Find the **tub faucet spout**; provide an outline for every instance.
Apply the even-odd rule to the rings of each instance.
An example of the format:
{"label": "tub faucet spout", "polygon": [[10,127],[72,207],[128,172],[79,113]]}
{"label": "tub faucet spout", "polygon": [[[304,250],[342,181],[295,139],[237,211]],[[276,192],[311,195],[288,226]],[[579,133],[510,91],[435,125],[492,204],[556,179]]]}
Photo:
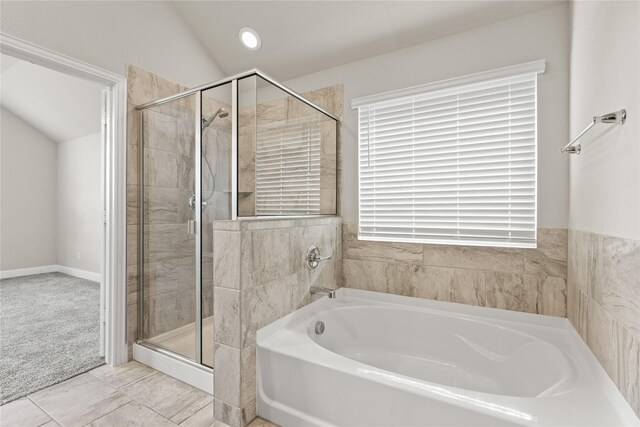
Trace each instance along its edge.
{"label": "tub faucet spout", "polygon": [[310,289],[310,293],[313,294],[326,294],[329,298],[334,299],[335,297],[335,290],[329,288],[318,286],[311,286]]}

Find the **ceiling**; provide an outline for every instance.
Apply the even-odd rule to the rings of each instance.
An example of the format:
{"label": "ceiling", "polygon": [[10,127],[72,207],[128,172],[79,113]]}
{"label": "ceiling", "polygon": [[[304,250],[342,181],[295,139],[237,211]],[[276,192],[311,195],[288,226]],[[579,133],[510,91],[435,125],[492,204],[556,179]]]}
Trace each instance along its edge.
{"label": "ceiling", "polygon": [[[556,1],[304,1],[205,1],[174,0],[170,11],[182,17],[201,44],[194,47],[213,60],[227,76],[253,68],[259,68],[282,81],[396,50],[561,3]],[[100,85],[6,56],[2,54],[0,62],[2,86],[0,104],[55,141],[60,142],[98,132],[100,128]],[[241,27],[253,27],[262,38],[262,47],[258,52],[245,49],[239,41],[238,32]]]}
{"label": "ceiling", "polygon": [[0,58],[1,80],[0,103],[3,107],[17,115],[23,120],[56,142],[61,142],[99,132],[101,111],[101,85],[20,60],[3,54]]}
{"label": "ceiling", "polygon": [[[380,54],[407,47],[451,34],[548,7],[561,2],[555,1],[450,1],[218,1],[214,2],[194,1],[174,1],[173,4],[222,70],[229,75],[253,68],[259,68],[280,80],[286,80]],[[256,30],[262,39],[262,48],[258,51],[250,51],[240,44],[238,33],[241,27],[250,27]]]}

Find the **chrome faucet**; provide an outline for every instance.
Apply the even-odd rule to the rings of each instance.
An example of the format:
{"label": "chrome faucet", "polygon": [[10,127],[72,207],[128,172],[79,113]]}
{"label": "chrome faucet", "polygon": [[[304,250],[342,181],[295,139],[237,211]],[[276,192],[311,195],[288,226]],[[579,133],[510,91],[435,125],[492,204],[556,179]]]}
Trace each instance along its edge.
{"label": "chrome faucet", "polygon": [[313,286],[313,284],[310,288],[310,293],[313,294],[326,294],[330,299],[334,299],[336,295],[336,290],[324,287],[318,286]]}

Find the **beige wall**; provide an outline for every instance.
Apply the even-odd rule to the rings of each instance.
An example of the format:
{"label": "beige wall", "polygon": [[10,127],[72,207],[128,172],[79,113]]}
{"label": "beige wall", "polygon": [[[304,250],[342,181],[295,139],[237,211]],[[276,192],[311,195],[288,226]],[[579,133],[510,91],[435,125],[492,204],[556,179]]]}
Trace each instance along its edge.
{"label": "beige wall", "polygon": [[95,273],[99,273],[102,253],[101,233],[102,229],[101,212],[102,208],[101,193],[101,133],[90,135],[59,143],[57,147],[57,257],[57,264],[72,268]]}
{"label": "beige wall", "polygon": [[637,44],[640,39],[640,2],[572,2],[571,88],[571,131],[575,134],[587,124],[592,116],[626,108],[629,120],[622,126],[599,125],[581,140],[582,154],[571,157],[568,289],[568,317],[636,413],[640,415],[640,127],[640,54]]}
{"label": "beige wall", "polygon": [[56,246],[57,210],[56,190],[57,150],[56,143],[7,110],[2,107],[1,111],[0,162],[0,206],[0,233],[1,237],[0,270],[7,270],[52,265],[56,264]]}

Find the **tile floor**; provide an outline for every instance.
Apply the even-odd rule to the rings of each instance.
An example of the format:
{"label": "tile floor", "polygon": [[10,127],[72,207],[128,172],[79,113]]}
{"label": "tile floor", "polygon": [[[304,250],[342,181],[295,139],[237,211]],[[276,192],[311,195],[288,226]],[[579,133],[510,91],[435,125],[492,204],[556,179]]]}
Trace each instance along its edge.
{"label": "tile floor", "polygon": [[[132,361],[118,367],[103,366],[0,407],[0,427],[50,427],[61,426],[65,427],[86,426],[99,427],[144,426],[162,427],[167,426],[200,427],[226,427],[224,423],[216,422],[213,417],[213,396],[137,362]],[[278,427],[274,424],[258,418],[249,427]]]}

